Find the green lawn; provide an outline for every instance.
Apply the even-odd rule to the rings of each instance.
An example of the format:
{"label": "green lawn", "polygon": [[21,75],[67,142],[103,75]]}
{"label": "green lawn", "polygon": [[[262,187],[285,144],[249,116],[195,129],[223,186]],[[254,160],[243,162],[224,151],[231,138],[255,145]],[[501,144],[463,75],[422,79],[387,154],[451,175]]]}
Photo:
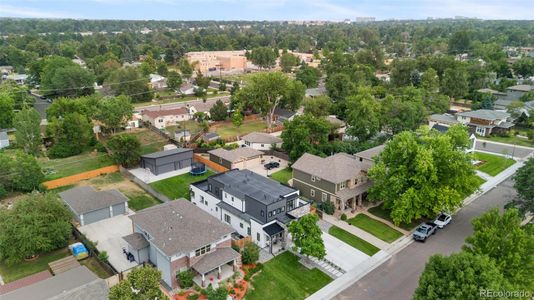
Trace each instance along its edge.
{"label": "green lawn", "polygon": [[5,283],[8,283],[22,278],[31,275],[48,269],[48,263],[66,257],[68,254],[68,248],[63,248],[61,249],[44,254],[41,254],[37,260],[33,261],[23,261],[12,265],[8,265],[3,262],[0,262],[0,273]]}
{"label": "green lawn", "polygon": [[283,169],[271,174],[271,178],[284,184],[287,184],[288,182],[292,177],[292,169],[288,167],[284,169]]}
{"label": "green lawn", "polygon": [[163,150],[163,146],[169,143],[165,138],[156,133],[151,130],[148,129],[138,130],[130,132],[119,133],[129,135],[136,137],[140,141],[141,145],[141,153],[142,155],[151,153],[161,151]]}
{"label": "green lawn", "polygon": [[336,226],[331,226],[328,233],[335,237],[357,249],[361,251],[370,256],[371,256],[378,252],[380,249],[360,238],[354,235],[347,231]]}
{"label": "green lawn", "polygon": [[194,176],[189,173],[173,177],[159,181],[151,183],[150,186],[159,192],[163,194],[171,199],[176,199],[181,198],[190,199],[189,188],[190,184],[207,178],[215,173],[209,170],[205,174],[198,176]]}
{"label": "green lawn", "polygon": [[393,242],[402,236],[402,233],[379,221],[371,218],[364,214],[359,214],[352,218],[347,221],[348,223],[372,234],[378,238],[389,243]]}
{"label": "green lawn", "polygon": [[221,138],[224,138],[236,136],[242,136],[247,134],[251,132],[261,131],[267,127],[265,122],[262,120],[253,120],[255,121],[244,122],[239,128],[230,123],[220,126],[216,128],[216,132],[220,135]]}
{"label": "green lawn", "polygon": [[473,157],[477,160],[483,161],[484,163],[478,166],[477,165],[477,169],[482,172],[486,173],[492,176],[496,176],[501,172],[515,163],[515,160],[496,155],[488,154],[487,153],[475,152]]}
{"label": "green lawn", "polygon": [[284,252],[263,265],[263,270],[252,279],[252,290],[244,297],[248,300],[268,300],[273,299],[280,300],[284,299],[293,300],[304,299],[317,291],[332,281],[330,277],[318,269],[308,269],[298,262],[299,258],[290,252]]}
{"label": "green lawn", "polygon": [[[392,223],[393,223],[393,221],[390,216],[390,211],[384,208],[384,207],[383,203],[379,205],[368,209],[368,212],[376,216]],[[416,227],[422,222],[425,220],[419,219],[415,220],[408,224],[404,223],[399,224],[399,227],[408,231],[409,231]],[[479,178],[478,175],[477,178]]]}
{"label": "green lawn", "polygon": [[156,205],[161,203],[159,200],[143,192],[133,192],[125,195],[129,198],[128,205],[129,208],[135,211],[137,211]]}
{"label": "green lawn", "polygon": [[193,135],[194,135],[199,132],[202,131],[202,126],[201,128],[200,123],[195,120],[189,120],[187,121],[181,122],[180,121],[178,125],[169,126],[165,128],[166,131],[173,136],[175,132],[179,129],[187,129]]}
{"label": "green lawn", "polygon": [[96,169],[112,165],[114,164],[107,154],[88,152],[87,153],[60,159],[39,158],[39,163],[41,167],[45,172],[45,180],[51,180],[61,178]]}

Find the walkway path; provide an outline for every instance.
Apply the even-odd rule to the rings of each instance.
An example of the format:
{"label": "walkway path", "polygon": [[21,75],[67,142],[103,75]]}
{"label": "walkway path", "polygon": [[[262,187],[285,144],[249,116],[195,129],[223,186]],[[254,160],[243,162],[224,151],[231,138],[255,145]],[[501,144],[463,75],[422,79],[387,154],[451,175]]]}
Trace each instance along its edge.
{"label": "walkway path", "polygon": [[475,171],[477,175],[486,181],[488,181],[494,178],[486,173],[482,172],[478,170],[477,170]]}
{"label": "walkway path", "polygon": [[338,220],[334,217],[323,213],[323,220],[324,220],[355,235],[382,250],[390,247],[389,243],[383,241],[371,234],[355,226],[351,225],[344,221]]}

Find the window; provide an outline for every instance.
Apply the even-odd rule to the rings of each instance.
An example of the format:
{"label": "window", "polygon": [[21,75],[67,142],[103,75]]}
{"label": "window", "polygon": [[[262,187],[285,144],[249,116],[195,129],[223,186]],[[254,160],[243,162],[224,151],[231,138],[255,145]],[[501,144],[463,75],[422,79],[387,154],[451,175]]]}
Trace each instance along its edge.
{"label": "window", "polygon": [[359,161],[362,162],[363,160],[362,156],[361,158],[360,156]]}
{"label": "window", "polygon": [[480,127],[476,127],[476,133],[480,135],[485,135],[485,128]]}
{"label": "window", "polygon": [[159,124],[160,123],[163,123],[163,119],[158,119]]}
{"label": "window", "polygon": [[216,207],[216,212],[218,212],[218,207]]}
{"label": "window", "polygon": [[294,202],[295,201],[291,200],[287,202],[288,210],[289,211],[293,209],[294,207]]}
{"label": "window", "polygon": [[270,217],[272,217],[273,213],[271,210],[268,215]]}
{"label": "window", "polygon": [[243,228],[244,227],[242,222],[241,224],[240,222],[240,228]]}
{"label": "window", "polygon": [[346,182],[344,181],[345,182],[341,182],[339,188],[341,190],[345,188],[346,186]]}
{"label": "window", "polygon": [[312,175],[311,177],[311,181],[314,182],[315,182],[315,176]]}
{"label": "window", "polygon": [[257,233],[257,241],[260,241],[261,237],[260,238],[260,233]]}
{"label": "window", "polygon": [[354,179],[354,184],[357,185],[358,183],[358,179]]}
{"label": "window", "polygon": [[195,194],[193,190],[190,190],[191,199],[194,199],[195,198]]}
{"label": "window", "polygon": [[261,147],[264,147],[264,144],[261,144]]}
{"label": "window", "polygon": [[327,194],[323,192],[322,195],[322,199],[323,203],[325,201],[327,201],[328,195]]}
{"label": "window", "polygon": [[211,244],[209,244],[200,248],[195,251],[195,256],[200,256],[209,252],[210,252],[211,248]]}
{"label": "window", "polygon": [[262,209],[261,214],[261,216],[264,216],[264,211]]}
{"label": "window", "polygon": [[203,205],[204,203],[204,197],[202,196],[200,196],[200,201]]}
{"label": "window", "polygon": [[225,214],[224,217],[225,222],[230,223],[231,223],[231,217],[229,215]]}
{"label": "window", "polygon": [[315,197],[315,190],[314,189],[310,189],[310,195],[311,197]]}
{"label": "window", "polygon": [[249,227],[247,227],[247,234],[250,235],[251,235],[251,228]]}
{"label": "window", "polygon": [[231,200],[233,203],[234,201],[234,197],[232,195]]}

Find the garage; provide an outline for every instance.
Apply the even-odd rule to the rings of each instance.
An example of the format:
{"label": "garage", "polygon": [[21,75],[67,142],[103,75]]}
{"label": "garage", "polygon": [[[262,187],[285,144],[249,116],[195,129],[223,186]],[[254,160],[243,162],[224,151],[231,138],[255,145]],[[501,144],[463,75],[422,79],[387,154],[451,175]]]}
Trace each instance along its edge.
{"label": "garage", "polygon": [[76,187],[60,193],[58,194],[62,200],[72,212],[75,220],[82,226],[100,221],[115,216],[127,213],[127,204],[128,198],[117,190],[98,191],[91,187]]}
{"label": "garage", "polygon": [[193,156],[193,150],[185,148],[178,148],[169,150],[157,152],[141,156],[141,168],[148,169],[152,174],[157,175],[174,171],[178,170],[187,169],[191,167]]}

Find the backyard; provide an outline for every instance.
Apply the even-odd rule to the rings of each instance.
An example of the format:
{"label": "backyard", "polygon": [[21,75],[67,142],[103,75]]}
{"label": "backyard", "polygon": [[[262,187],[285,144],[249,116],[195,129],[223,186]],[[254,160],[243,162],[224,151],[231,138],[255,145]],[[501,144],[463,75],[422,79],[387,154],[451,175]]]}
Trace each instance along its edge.
{"label": "backyard", "polygon": [[195,176],[188,173],[159,181],[151,183],[150,182],[150,186],[170,199],[176,199],[181,198],[190,199],[189,188],[190,184],[199,181],[203,180],[216,173],[207,169],[207,172],[201,175]]}
{"label": "backyard", "polygon": [[84,172],[89,171],[108,166],[113,165],[113,163],[107,154],[98,152],[87,152],[82,154],[65,158],[57,159],[39,158],[39,163],[45,174],[45,180],[51,180],[73,175]]}
{"label": "backyard", "polygon": [[156,133],[151,130],[147,129],[137,129],[132,131],[128,131],[120,133],[137,137],[137,138],[141,144],[141,154],[147,154],[155,152],[162,151],[164,145],[168,144],[168,140]]}
{"label": "backyard", "polygon": [[288,184],[288,182],[291,178],[292,180],[292,169],[288,167],[284,169],[283,169],[271,174],[271,178],[279,182],[284,184]]}
{"label": "backyard", "polygon": [[364,214],[359,214],[347,221],[348,223],[372,234],[378,238],[389,243],[393,242],[402,236],[402,233],[381,222],[370,217]]}
{"label": "backyard", "polygon": [[332,281],[330,277],[316,268],[310,270],[305,267],[299,262],[299,258],[291,252],[286,251],[264,264],[263,270],[252,279],[252,289],[247,293],[246,298],[255,300],[262,299],[289,299],[293,300],[298,299],[304,299],[317,291]]}
{"label": "backyard", "polygon": [[142,192],[131,192],[126,194],[129,200],[128,203],[128,207],[133,210],[137,211],[156,205],[161,203],[159,200],[146,193]]}
{"label": "backyard", "polygon": [[360,238],[336,226],[331,226],[328,233],[364,253],[371,256],[377,253],[380,249]]}
{"label": "backyard", "polygon": [[515,163],[515,160],[496,155],[486,153],[476,152],[474,154],[474,159],[483,162],[477,166],[476,169],[489,175],[494,176],[498,175],[501,172]]}
{"label": "backyard", "polygon": [[192,135],[194,135],[199,132],[203,130],[200,123],[195,120],[190,120],[181,122],[177,125],[169,126],[164,129],[167,131],[172,137],[178,129],[184,129],[188,130],[191,134]]}
{"label": "backyard", "polygon": [[263,120],[253,120],[244,122],[241,126],[237,127],[230,122],[218,125],[215,130],[221,138],[225,138],[238,136],[242,136],[252,132],[264,130],[267,126]]}
{"label": "backyard", "polygon": [[22,261],[18,263],[12,265],[8,265],[4,262],[0,262],[0,273],[5,283],[8,283],[22,278],[48,269],[48,263],[65,257],[68,255],[68,251],[67,247],[44,254],[41,254],[36,260],[32,261]]}

